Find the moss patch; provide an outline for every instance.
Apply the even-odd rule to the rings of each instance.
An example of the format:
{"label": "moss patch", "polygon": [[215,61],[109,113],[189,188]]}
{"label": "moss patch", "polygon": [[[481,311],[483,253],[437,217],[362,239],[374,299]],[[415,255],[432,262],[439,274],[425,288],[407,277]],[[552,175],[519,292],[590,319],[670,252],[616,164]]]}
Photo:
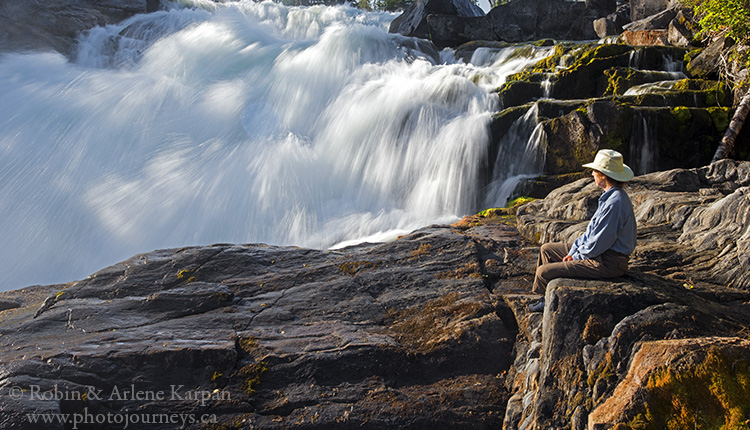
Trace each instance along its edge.
{"label": "moss patch", "polygon": [[177,275],[177,279],[184,282],[185,283],[189,283],[197,281],[197,277],[193,275],[195,271],[194,269],[185,269],[180,271],[179,271]]}
{"label": "moss patch", "polygon": [[359,273],[364,271],[376,269],[380,262],[362,261],[357,261],[355,262],[349,262],[343,263],[338,266],[341,271],[345,274],[350,276],[354,276]]}
{"label": "moss patch", "polygon": [[600,379],[608,380],[615,376],[613,362],[611,353],[608,352],[603,360],[599,363],[594,371],[589,374],[587,380],[587,384],[589,388],[593,388]]}
{"label": "moss patch", "polygon": [[602,338],[609,335],[611,333],[613,326],[611,315],[605,316],[595,314],[590,315],[586,322],[582,333],[582,337],[585,343],[592,345]]}
{"label": "moss patch", "polygon": [[481,270],[477,262],[469,262],[462,266],[453,270],[445,271],[436,274],[435,277],[439,279],[460,279],[469,277],[478,279],[482,278]]}
{"label": "moss patch", "polygon": [[258,342],[254,337],[250,336],[248,337],[240,337],[237,341],[237,345],[244,354],[249,355],[253,352],[258,348]]}
{"label": "moss patch", "polygon": [[482,307],[478,302],[459,302],[460,293],[450,293],[435,300],[429,302],[422,307],[409,308],[402,311],[388,311],[389,318],[394,319],[391,328],[397,341],[406,346],[412,348],[418,352],[426,353],[432,351],[441,345],[441,341],[458,335],[454,328],[456,322],[474,317],[481,311]]}
{"label": "moss patch", "polygon": [[717,132],[724,133],[728,127],[730,122],[729,108],[723,108],[715,107],[707,109],[715,126]]}
{"label": "moss patch", "polygon": [[530,197],[518,197],[507,204],[505,208],[489,208],[481,211],[474,215],[467,216],[452,225],[452,227],[463,230],[483,225],[494,224],[503,224],[513,226],[517,224],[516,214],[519,207],[537,199]]}
{"label": "moss patch", "polygon": [[416,249],[411,251],[410,254],[410,258],[416,258],[430,254],[432,246],[431,244],[422,244]]}
{"label": "moss patch", "polygon": [[254,394],[258,385],[260,384],[262,375],[268,370],[268,364],[264,361],[254,363],[241,367],[240,372],[245,377],[245,394],[250,395]]}
{"label": "moss patch", "polygon": [[699,428],[704,429],[728,430],[747,429],[750,415],[750,363],[746,357],[724,352],[715,347],[708,350],[703,360],[687,369],[666,367],[652,374],[646,384],[647,396],[645,411],[637,415],[630,424],[633,429],[644,430],[666,429],[670,430]]}

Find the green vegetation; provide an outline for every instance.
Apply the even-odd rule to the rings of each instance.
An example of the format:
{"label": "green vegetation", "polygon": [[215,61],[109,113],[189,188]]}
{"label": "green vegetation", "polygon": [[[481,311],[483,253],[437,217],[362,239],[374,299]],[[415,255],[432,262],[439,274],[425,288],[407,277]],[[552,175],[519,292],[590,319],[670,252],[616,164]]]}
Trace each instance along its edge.
{"label": "green vegetation", "polygon": [[729,114],[727,108],[712,107],[707,109],[713,121],[717,131],[722,132],[726,130],[728,126],[730,121]]}
{"label": "green vegetation", "polygon": [[[684,4],[692,8],[698,21],[700,28],[699,36],[707,39],[722,34],[734,40],[737,44],[746,46],[750,44],[750,1],[746,0],[683,0]],[[744,68],[750,67],[750,49],[734,49],[730,54],[729,60],[739,63]],[[745,77],[746,82],[750,78]]]}
{"label": "green vegetation", "polygon": [[685,0],[684,3],[693,8],[701,28],[699,36],[704,37],[710,37],[722,33],[740,43],[747,44],[750,40],[750,3],[746,0]]}
{"label": "green vegetation", "polygon": [[247,395],[251,395],[255,393],[257,387],[260,383],[261,377],[268,369],[268,365],[265,361],[261,361],[261,362],[250,364],[243,367],[240,371],[245,377],[245,392]]}
{"label": "green vegetation", "polygon": [[677,106],[679,107],[673,107],[671,111],[677,121],[679,125],[679,133],[684,134],[686,130],[686,124],[691,120],[692,116],[691,112],[689,108],[685,107]]}
{"label": "green vegetation", "polygon": [[193,269],[185,269],[180,271],[179,271],[177,275],[177,279],[186,283],[189,283],[197,281],[196,277],[191,275],[196,271]]}
{"label": "green vegetation", "polygon": [[608,85],[604,92],[604,96],[615,95],[622,95],[631,87],[635,85],[636,80],[635,79],[638,72],[633,69],[625,67],[616,67],[604,71],[604,74],[607,78]]}
{"label": "green vegetation", "polygon": [[599,380],[608,380],[616,376],[614,369],[614,366],[611,352],[607,352],[603,360],[599,362],[595,370],[589,374],[587,380],[587,384],[589,388],[593,389]]}
{"label": "green vegetation", "polygon": [[505,207],[509,209],[516,208],[521,206],[527,203],[537,200],[536,198],[530,197],[522,196],[514,199],[509,202]]}
{"label": "green vegetation", "polygon": [[646,385],[647,395],[644,409],[629,425],[638,430],[665,429],[669,430],[698,428],[709,430],[735,430],[748,428],[747,418],[750,413],[750,362],[744,357],[723,352],[716,347],[708,350],[704,359],[686,369],[681,366],[665,367],[650,376]]}
{"label": "green vegetation", "polygon": [[258,345],[257,341],[254,337],[250,336],[248,337],[242,337],[238,338],[237,343],[240,349],[243,353],[248,355],[252,353],[253,351],[257,349]]}

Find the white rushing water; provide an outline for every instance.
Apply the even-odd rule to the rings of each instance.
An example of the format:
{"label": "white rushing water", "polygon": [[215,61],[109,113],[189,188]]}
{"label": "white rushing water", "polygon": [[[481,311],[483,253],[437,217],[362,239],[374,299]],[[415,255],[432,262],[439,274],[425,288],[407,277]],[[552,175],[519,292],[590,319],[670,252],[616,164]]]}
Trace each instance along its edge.
{"label": "white rushing water", "polygon": [[414,41],[386,31],[395,15],[367,13],[346,6],[289,8],[273,3],[192,1],[165,11],[135,17],[119,25],[95,29],[81,38],[78,60],[71,62],[54,53],[5,54],[0,61],[0,290],[79,279],[135,254],[161,248],[223,242],[285,244],[322,248],[364,240],[385,240],[431,223],[450,221],[480,208],[486,197],[478,184],[488,152],[488,124],[498,102],[491,91],[520,66],[503,55],[487,55],[475,65],[455,61],[447,51],[437,61],[415,49]]}

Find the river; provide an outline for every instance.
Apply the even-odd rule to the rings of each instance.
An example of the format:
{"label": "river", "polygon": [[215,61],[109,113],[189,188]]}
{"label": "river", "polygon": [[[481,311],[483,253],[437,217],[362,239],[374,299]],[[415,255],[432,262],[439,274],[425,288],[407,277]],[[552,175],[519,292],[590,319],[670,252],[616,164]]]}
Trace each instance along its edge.
{"label": "river", "polygon": [[511,59],[510,52],[479,50],[469,64],[457,59],[450,49],[436,56],[421,51],[415,40],[386,32],[394,14],[365,12],[346,6],[286,7],[276,3],[185,1],[166,10],[134,17],[118,25],[96,28],[81,36],[75,61],[54,53],[13,53],[0,58],[0,290],[76,280],[138,253],[156,249],[218,243],[264,243],[325,249],[365,241],[385,241],[425,225],[452,221],[489,205],[506,203],[483,186],[490,141],[488,125],[499,104],[493,91],[531,58]]}

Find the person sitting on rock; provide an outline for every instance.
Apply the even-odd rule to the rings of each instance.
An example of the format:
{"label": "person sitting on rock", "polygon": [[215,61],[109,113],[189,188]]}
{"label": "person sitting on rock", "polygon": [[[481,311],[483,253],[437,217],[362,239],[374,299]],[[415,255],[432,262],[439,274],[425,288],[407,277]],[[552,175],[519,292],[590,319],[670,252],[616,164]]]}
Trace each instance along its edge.
{"label": "person sitting on rock", "polygon": [[[624,275],[627,269],[629,257],[636,245],[636,223],[632,204],[627,194],[622,188],[625,183],[633,178],[633,171],[623,163],[623,156],[617,151],[607,149],[598,151],[594,161],[582,166],[593,169],[592,175],[597,186],[605,191],[598,200],[598,206],[584,233],[571,244],[565,243],[545,243],[540,250],[532,291],[543,294],[549,281],[556,278],[566,277],[581,278],[612,278]],[[541,311],[544,307],[544,299],[530,306],[531,311]]]}

